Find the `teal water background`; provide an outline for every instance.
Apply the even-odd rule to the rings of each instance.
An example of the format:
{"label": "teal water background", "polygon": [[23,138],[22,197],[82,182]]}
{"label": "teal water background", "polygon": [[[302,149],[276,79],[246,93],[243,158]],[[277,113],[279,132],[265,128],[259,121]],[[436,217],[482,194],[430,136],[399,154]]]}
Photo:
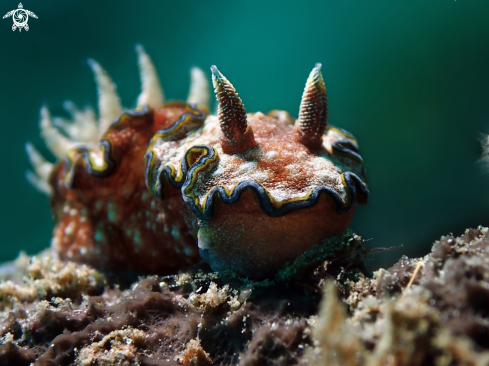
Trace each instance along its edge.
{"label": "teal water background", "polygon": [[[210,74],[209,67],[214,63],[232,81],[250,112],[284,108],[296,117],[306,78],[316,62],[321,62],[328,91],[329,123],[348,130],[357,137],[366,164],[371,194],[369,205],[359,207],[351,227],[374,248],[404,244],[402,249],[377,256],[378,264],[388,265],[402,254],[417,256],[425,254],[434,240],[451,232],[458,235],[466,228],[489,224],[489,177],[476,162],[482,152],[478,140],[483,132],[489,132],[489,0],[427,0],[219,1],[94,1],[26,0],[22,5],[39,17],[29,19],[29,31],[12,31],[12,18],[0,19],[0,165],[0,261],[13,259],[21,249],[33,254],[48,246],[53,225],[47,198],[28,185],[24,175],[29,165],[24,149],[25,142],[30,141],[52,160],[39,135],[38,120],[40,106],[46,102],[54,115],[65,115],[61,104],[68,99],[80,105],[96,105],[96,91],[86,60],[91,57],[100,62],[116,82],[124,105],[133,108],[140,88],[134,46],[141,42],[153,59],[158,70],[167,98],[182,99],[187,95],[190,68],[197,65]],[[1,0],[0,15],[17,8],[18,2]]]}

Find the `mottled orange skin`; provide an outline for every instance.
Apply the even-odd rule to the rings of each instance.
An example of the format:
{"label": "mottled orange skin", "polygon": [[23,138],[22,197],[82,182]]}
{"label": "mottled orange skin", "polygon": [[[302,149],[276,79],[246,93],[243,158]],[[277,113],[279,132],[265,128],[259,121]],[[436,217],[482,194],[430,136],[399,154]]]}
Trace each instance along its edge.
{"label": "mottled orange skin", "polygon": [[72,188],[65,188],[65,161],[60,161],[54,169],[50,180],[54,193],[51,203],[56,224],[53,235],[53,245],[63,258],[88,263],[100,268],[121,271],[131,270],[165,274],[173,273],[179,268],[197,262],[200,258],[195,244],[196,238],[187,230],[183,217],[181,194],[179,190],[169,187],[166,191],[166,198],[163,202],[152,195],[145,184],[145,174],[144,157],[149,142],[157,130],[171,125],[186,110],[173,105],[156,110],[139,117],[129,117],[113,125],[102,138],[110,140],[112,144],[111,156],[115,163],[115,168],[108,176],[100,178],[88,174],[85,161],[79,157],[74,164],[74,176]]}
{"label": "mottled orange skin", "polygon": [[[197,119],[188,125],[174,123],[188,111],[185,103],[169,103],[155,111],[125,113],[109,128],[100,141],[110,141],[110,159],[114,164],[113,168],[105,170],[94,163],[87,163],[80,148],[71,151],[68,155],[72,164],[70,169],[63,160],[54,169],[50,182],[53,188],[52,207],[56,224],[53,236],[53,246],[63,258],[89,263],[97,267],[117,271],[131,271],[161,274],[169,274],[198,262],[202,256],[214,270],[233,270],[252,278],[261,278],[271,275],[287,262],[291,262],[305,251],[325,238],[343,232],[351,221],[356,203],[365,203],[367,193],[351,195],[351,187],[345,187],[342,173],[349,172],[363,177],[363,164],[360,157],[333,149],[332,144],[345,138],[355,145],[353,137],[347,133],[332,129],[324,135],[324,144],[313,151],[298,140],[292,119],[268,116],[261,113],[248,114],[249,146],[241,143],[239,153],[223,145],[224,139],[216,117],[208,117],[201,129]],[[202,216],[198,215],[188,198],[196,196],[203,202],[211,190],[224,187],[231,193],[238,184],[253,181],[269,193],[259,193],[252,188],[246,188],[235,203],[226,203],[216,195],[213,209]],[[275,215],[275,211],[297,201],[314,203]],[[332,192],[320,191],[316,202],[308,198],[317,187],[328,187]],[[214,159],[203,165],[204,150],[214,152]],[[264,212],[263,201],[272,200],[273,212]],[[92,147],[91,152],[100,154],[92,162],[103,161],[100,148]],[[169,178],[161,172],[171,167],[176,175]],[[103,172],[98,176],[88,173],[94,166]],[[182,159],[188,163],[187,171],[182,170]],[[357,189],[367,186],[358,178]],[[240,171],[248,165],[255,164],[253,168]],[[187,125],[189,130],[173,128]],[[187,160],[182,158],[191,150]],[[181,180],[177,176],[179,171],[183,174]],[[150,157],[146,166],[145,155]],[[193,182],[189,192],[185,190]]]}
{"label": "mottled orange skin", "polygon": [[[278,217],[273,217],[264,212],[254,191],[248,189],[235,204],[226,204],[218,199],[213,211],[213,218],[209,220],[199,220],[191,211],[187,215],[192,218],[191,232],[198,230],[198,238],[201,254],[211,265],[214,270],[218,271],[231,269],[252,278],[262,278],[272,275],[286,263],[291,263],[300,255],[322,240],[345,231],[354,215],[356,202],[365,204],[367,196],[358,195],[355,202],[345,202],[346,206],[353,205],[352,209],[346,213],[338,214],[335,202],[327,193],[321,193],[318,201],[314,206],[295,210]],[[259,184],[270,190],[278,186],[283,187],[284,191],[299,191],[310,184],[306,157],[303,164],[304,172],[300,171],[293,177],[288,168],[301,160],[297,156],[325,156],[351,166],[352,171],[361,175],[361,164],[351,163],[351,158],[339,156],[329,152],[323,147],[313,150],[303,145],[299,140],[290,121],[283,121],[258,113],[248,115],[248,123],[254,134],[254,146],[241,154],[233,154],[223,151],[222,144],[225,140],[222,135],[209,142],[219,150],[219,161],[223,159],[224,155],[233,155],[241,162],[236,165],[231,164],[227,167],[228,173],[236,172],[242,165],[251,162],[256,163],[256,168],[268,172],[268,178]],[[226,179],[221,177],[219,183],[211,178],[214,167],[202,170],[197,176],[197,182],[206,188],[207,192]],[[270,160],[266,155],[277,151],[278,156]]]}

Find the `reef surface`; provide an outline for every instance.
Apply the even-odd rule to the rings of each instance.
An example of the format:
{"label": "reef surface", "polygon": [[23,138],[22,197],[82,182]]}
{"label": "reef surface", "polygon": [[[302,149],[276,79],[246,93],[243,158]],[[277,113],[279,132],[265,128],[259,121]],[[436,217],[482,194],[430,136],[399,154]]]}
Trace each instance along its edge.
{"label": "reef surface", "polygon": [[363,263],[367,250],[361,238],[350,231],[322,242],[285,267],[272,278],[261,281],[252,281],[233,273],[216,273],[204,264],[172,276],[150,276],[131,280],[99,272],[90,266],[59,260],[51,250],[32,257],[21,255],[16,262],[2,266],[0,286],[0,365],[178,365],[472,365],[487,365],[489,361],[489,239],[488,228],[469,229],[460,237],[446,236],[434,243],[431,253],[421,258],[402,257],[393,267],[369,273]]}

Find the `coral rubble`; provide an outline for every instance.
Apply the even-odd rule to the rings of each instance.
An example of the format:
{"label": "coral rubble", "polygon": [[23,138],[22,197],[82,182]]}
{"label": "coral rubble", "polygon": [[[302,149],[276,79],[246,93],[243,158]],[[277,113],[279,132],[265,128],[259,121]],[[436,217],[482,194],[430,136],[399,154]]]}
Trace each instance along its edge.
{"label": "coral rubble", "polygon": [[85,265],[60,261],[48,253],[32,258],[28,264],[24,255],[17,266],[25,274],[22,282],[16,277],[0,282],[0,294],[3,310],[0,320],[0,365],[183,365],[400,365],[487,365],[489,361],[489,329],[487,303],[489,296],[489,235],[486,227],[470,230],[460,237],[445,236],[434,244],[431,253],[422,258],[411,259],[404,257],[390,269],[378,269],[371,277],[366,274],[361,259],[367,253],[362,239],[350,232],[321,243],[267,280],[253,281],[234,273],[217,273],[204,266],[195,267],[187,272],[164,277],[152,276],[137,279],[129,288],[121,289],[116,277],[109,277]]}

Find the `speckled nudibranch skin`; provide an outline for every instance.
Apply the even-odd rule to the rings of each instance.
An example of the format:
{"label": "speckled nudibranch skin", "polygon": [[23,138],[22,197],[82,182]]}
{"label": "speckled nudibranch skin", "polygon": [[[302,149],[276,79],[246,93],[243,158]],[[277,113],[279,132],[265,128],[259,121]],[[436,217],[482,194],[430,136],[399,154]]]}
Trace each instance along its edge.
{"label": "speckled nudibranch skin", "polygon": [[[217,117],[208,113],[205,79],[195,82],[187,102],[164,102],[154,69],[147,55],[139,48],[143,90],[138,100],[138,109],[122,112],[92,144],[73,144],[58,136],[44,116],[44,135],[56,139],[55,148],[67,154],[46,174],[49,163],[40,161],[27,147],[38,176],[30,179],[40,188],[51,193],[51,202],[56,225],[51,244],[63,257],[118,271],[132,270],[153,273],[168,274],[204,259],[217,271],[233,270],[252,278],[262,278],[270,275],[323,239],[345,231],[354,213],[356,203],[366,203],[368,194],[363,163],[356,140],[350,133],[327,124],[326,90],[318,63],[309,76],[300,107],[299,117],[296,121],[286,112],[275,110],[266,115],[262,113],[247,113],[232,84],[213,65],[212,74],[219,110]],[[114,85],[94,68],[99,85],[101,119],[111,110],[119,111]],[[42,177],[46,177],[50,185],[43,185]]]}
{"label": "speckled nudibranch skin", "polygon": [[181,194],[176,190],[170,194],[164,202],[152,195],[145,185],[144,155],[149,142],[153,135],[164,126],[173,125],[177,120],[189,117],[196,123],[202,124],[207,112],[182,102],[170,102],[155,111],[143,106],[140,110],[125,112],[102,137],[97,153],[103,163],[100,167],[96,165],[95,149],[73,148],[66,158],[55,166],[50,182],[54,189],[51,203],[56,223],[52,243],[64,257],[83,262],[88,262],[107,269],[118,270],[122,268],[147,271],[152,273],[171,272],[196,262],[199,258],[194,237],[187,229],[181,213]]}
{"label": "speckled nudibranch skin", "polygon": [[354,151],[356,143],[352,136],[345,131],[330,127],[325,135],[322,148],[313,153],[293,138],[293,126],[290,122],[259,113],[248,114],[248,123],[252,127],[257,146],[241,154],[225,154],[221,149],[218,119],[214,116],[208,117],[203,127],[179,142],[157,142],[152,151],[154,162],[150,166],[157,172],[150,176],[158,186],[153,192],[164,200],[176,188],[180,186],[191,233],[197,234],[200,253],[215,270],[233,269],[250,277],[262,277],[272,274],[286,262],[290,262],[320,240],[342,232],[346,229],[353,215],[356,202],[365,203],[367,196],[367,191],[361,178],[363,167],[360,156]]}

